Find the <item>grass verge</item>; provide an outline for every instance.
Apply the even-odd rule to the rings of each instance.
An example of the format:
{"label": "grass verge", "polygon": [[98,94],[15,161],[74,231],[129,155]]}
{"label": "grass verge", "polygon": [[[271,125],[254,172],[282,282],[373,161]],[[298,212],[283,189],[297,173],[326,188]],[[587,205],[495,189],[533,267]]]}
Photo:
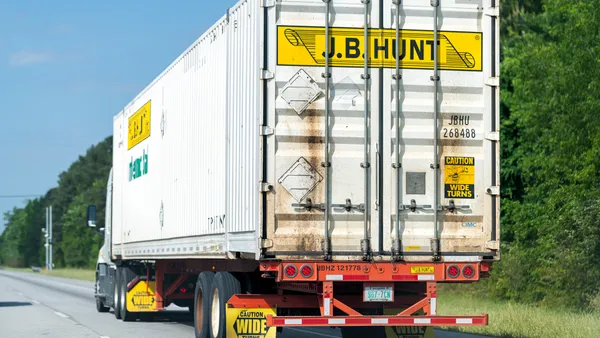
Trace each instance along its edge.
{"label": "grass verge", "polygon": [[597,338],[600,331],[600,313],[576,313],[563,310],[552,310],[529,305],[495,301],[472,295],[468,293],[464,294],[441,289],[438,295],[438,315],[475,315],[485,313],[489,314],[488,326],[478,327],[444,328],[450,330],[499,337],[529,338],[564,337]]}
{"label": "grass verge", "polygon": [[9,271],[15,271],[33,273],[39,273],[39,274],[65,278],[75,279],[89,281],[95,281],[95,270],[83,269],[66,268],[62,269],[55,269],[51,271],[43,270],[39,272],[35,272],[30,268],[18,268],[2,267],[2,269]]}

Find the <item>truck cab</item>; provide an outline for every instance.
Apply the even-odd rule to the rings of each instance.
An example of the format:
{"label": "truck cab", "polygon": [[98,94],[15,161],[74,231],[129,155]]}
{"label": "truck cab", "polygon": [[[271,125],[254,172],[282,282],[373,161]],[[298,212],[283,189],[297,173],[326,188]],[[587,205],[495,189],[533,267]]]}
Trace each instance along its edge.
{"label": "truck cab", "polygon": [[[112,219],[112,167],[107,182],[107,187],[105,215],[105,222],[104,227],[97,228],[104,238],[104,242],[98,253],[96,268],[95,293],[96,303],[96,307],[99,312],[108,312],[111,308],[115,308],[117,296],[117,291],[115,286],[117,266],[113,261],[111,255],[111,241]],[[87,224],[89,227],[96,228],[98,227],[96,219],[96,206],[90,205],[87,210]]]}

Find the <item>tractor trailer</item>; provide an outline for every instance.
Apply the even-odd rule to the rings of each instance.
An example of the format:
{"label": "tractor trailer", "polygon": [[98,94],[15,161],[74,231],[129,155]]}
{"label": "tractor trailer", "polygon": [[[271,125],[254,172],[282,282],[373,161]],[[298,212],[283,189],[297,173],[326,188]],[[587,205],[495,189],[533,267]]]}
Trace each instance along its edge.
{"label": "tractor trailer", "polygon": [[[343,337],[400,337],[405,332],[422,334],[437,326],[487,325],[487,314],[441,315],[437,312],[437,285],[441,283],[472,283],[488,277],[493,263],[500,259],[499,114],[499,2],[492,0],[240,0],[114,117],[112,167],[108,176],[103,244],[98,256],[95,298],[98,311],[107,312],[112,308],[116,318],[128,321],[177,305],[192,310],[196,338],[272,338],[289,326],[340,327]],[[88,206],[88,225],[96,228],[96,206]]]}

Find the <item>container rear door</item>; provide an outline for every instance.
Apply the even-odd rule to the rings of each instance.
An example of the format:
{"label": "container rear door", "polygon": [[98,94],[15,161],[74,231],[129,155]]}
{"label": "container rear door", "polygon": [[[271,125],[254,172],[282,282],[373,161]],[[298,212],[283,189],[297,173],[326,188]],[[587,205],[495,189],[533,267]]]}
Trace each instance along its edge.
{"label": "container rear door", "polygon": [[[375,0],[366,5],[359,0],[333,1],[328,4],[320,0],[287,1],[277,2],[269,17],[268,34],[269,64],[275,75],[275,81],[271,81],[269,102],[274,102],[267,110],[269,125],[274,127],[274,135],[268,139],[268,176],[273,184],[273,194],[269,195],[267,215],[268,244],[269,250],[279,256],[312,257],[321,255],[326,225],[331,237],[332,253],[339,258],[361,255],[361,242],[364,238],[366,222],[368,236],[372,238],[371,246],[378,247],[379,230],[375,206],[377,179],[375,161],[378,136],[379,72],[369,72],[365,77],[363,53],[365,17],[370,27],[379,23],[379,4]],[[327,77],[325,51],[327,5],[329,9],[330,42],[329,75]],[[325,155],[325,143],[329,141],[329,159]],[[365,107],[368,115],[365,129]]]}
{"label": "container rear door", "polygon": [[[423,260],[439,253],[444,260],[478,260],[484,257],[497,255],[490,249],[498,249],[499,206],[498,187],[498,125],[497,54],[492,54],[491,50],[498,50],[497,30],[491,30],[494,18],[491,1],[440,0],[436,1],[404,0],[397,7],[392,0],[386,0],[384,5],[385,35],[394,40],[399,26],[400,79],[395,82],[395,59],[385,66],[384,85],[384,111],[388,112],[384,121],[384,185],[384,206],[386,234],[384,247],[391,248],[398,231],[401,239],[402,254],[406,260]],[[434,70],[434,35],[436,4],[437,1],[438,54],[437,71]],[[396,127],[398,127],[399,143],[396,149]]]}
{"label": "container rear door", "polygon": [[[372,1],[368,4],[355,0],[323,2],[284,0],[276,3],[269,16],[267,47],[271,52],[267,68],[276,74],[268,89],[270,99],[266,105],[267,124],[274,132],[267,144],[267,176],[274,192],[269,194],[266,215],[268,240],[262,245],[279,257],[315,257],[323,254],[323,244],[329,235],[333,257],[341,259],[360,259],[368,248],[374,257],[388,257],[393,254],[407,260],[429,260],[433,257],[449,260],[475,260],[496,255],[499,224],[498,171],[498,40],[497,19],[490,0],[471,1],[455,0],[430,1],[406,0],[397,5],[391,0]],[[325,58],[326,34],[329,38],[329,59]],[[365,12],[368,30],[367,44],[364,37]],[[363,69],[365,53],[369,61],[367,74]],[[329,134],[329,152],[325,152],[326,130]],[[326,22],[327,5],[331,14]]]}

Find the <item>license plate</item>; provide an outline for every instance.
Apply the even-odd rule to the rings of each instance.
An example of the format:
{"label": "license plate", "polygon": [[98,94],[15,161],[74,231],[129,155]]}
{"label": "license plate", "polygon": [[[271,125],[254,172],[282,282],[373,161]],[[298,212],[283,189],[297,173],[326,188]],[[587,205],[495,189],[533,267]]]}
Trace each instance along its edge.
{"label": "license plate", "polygon": [[364,295],[363,300],[366,302],[394,302],[394,291],[392,286],[364,286]]}
{"label": "license plate", "polygon": [[411,268],[411,274],[433,274],[434,272],[434,267],[432,266],[414,266],[412,267]]}

